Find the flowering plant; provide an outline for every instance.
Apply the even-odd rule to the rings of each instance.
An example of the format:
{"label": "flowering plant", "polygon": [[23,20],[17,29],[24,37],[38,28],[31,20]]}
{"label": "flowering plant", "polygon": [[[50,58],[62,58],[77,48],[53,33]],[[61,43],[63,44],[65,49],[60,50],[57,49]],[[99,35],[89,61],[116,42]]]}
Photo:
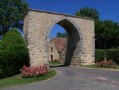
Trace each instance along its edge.
{"label": "flowering plant", "polygon": [[97,68],[98,67],[111,67],[115,68],[116,66],[116,64],[111,60],[107,61],[109,60],[104,60],[100,62],[99,62],[96,63]]}
{"label": "flowering plant", "polygon": [[41,76],[47,74],[48,70],[46,66],[42,66],[30,67],[26,67],[25,64],[21,70],[20,68],[21,74],[22,72],[22,77],[25,78],[30,77],[34,77]]}

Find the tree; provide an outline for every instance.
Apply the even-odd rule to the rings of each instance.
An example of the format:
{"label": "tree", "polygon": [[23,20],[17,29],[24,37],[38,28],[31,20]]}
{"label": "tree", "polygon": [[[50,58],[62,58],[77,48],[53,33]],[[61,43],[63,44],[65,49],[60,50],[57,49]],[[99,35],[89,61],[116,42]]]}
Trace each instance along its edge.
{"label": "tree", "polygon": [[14,75],[19,73],[19,69],[22,68],[23,65],[29,65],[29,58],[28,49],[24,41],[24,40],[21,35],[18,31],[19,30],[13,29],[9,31],[8,31],[4,36],[2,40],[0,42],[0,71],[1,69],[0,74],[2,74],[2,76],[0,75],[2,78],[5,77]]}
{"label": "tree", "polygon": [[0,30],[0,41],[2,37],[2,32]]}
{"label": "tree", "polygon": [[80,11],[78,11],[74,14],[77,16],[80,16]]}
{"label": "tree", "polygon": [[2,36],[4,36],[6,32],[7,32],[11,29],[9,28],[17,28],[22,30],[23,24],[23,17],[27,10],[28,10],[28,6],[26,2],[23,0],[0,0],[0,31]]}
{"label": "tree", "polygon": [[119,46],[119,24],[118,23],[111,20],[105,20],[103,21],[96,21],[95,26],[95,36],[96,42],[95,40],[96,46],[96,48],[108,49],[109,48],[118,48]]}
{"label": "tree", "polygon": [[68,38],[66,37],[68,36],[66,32],[62,33],[58,32],[56,37]]}
{"label": "tree", "polygon": [[79,12],[78,10],[76,13],[77,16],[81,16],[95,19],[95,41],[96,49],[101,49],[114,48],[118,48],[119,46],[119,23],[115,22],[111,20],[107,20],[101,21],[99,19],[99,12],[95,9],[87,7],[83,7],[85,8],[81,8]]}
{"label": "tree", "polygon": [[99,18],[99,12],[95,9],[93,8],[85,7],[83,8],[82,8],[78,11],[77,11],[75,15],[78,16],[86,17],[91,18],[98,20]]}

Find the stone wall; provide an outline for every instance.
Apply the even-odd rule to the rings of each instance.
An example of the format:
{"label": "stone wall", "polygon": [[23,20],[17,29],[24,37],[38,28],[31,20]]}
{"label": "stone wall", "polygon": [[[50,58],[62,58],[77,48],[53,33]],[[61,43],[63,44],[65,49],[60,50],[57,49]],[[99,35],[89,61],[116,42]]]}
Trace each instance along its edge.
{"label": "stone wall", "polygon": [[24,21],[24,30],[26,42],[28,46],[29,49],[30,61],[31,66],[37,66],[39,65],[48,64],[49,59],[48,46],[48,38],[50,31],[55,24],[58,24],[65,28],[68,34],[68,42],[67,53],[66,57],[67,57],[65,61],[65,65],[70,65],[78,67],[78,66],[83,65],[89,65],[94,63],[94,55],[95,49],[94,30],[94,21],[91,19],[86,18],[78,17],[73,16],[64,14],[55,13],[44,11],[33,10],[29,10],[25,16]]}

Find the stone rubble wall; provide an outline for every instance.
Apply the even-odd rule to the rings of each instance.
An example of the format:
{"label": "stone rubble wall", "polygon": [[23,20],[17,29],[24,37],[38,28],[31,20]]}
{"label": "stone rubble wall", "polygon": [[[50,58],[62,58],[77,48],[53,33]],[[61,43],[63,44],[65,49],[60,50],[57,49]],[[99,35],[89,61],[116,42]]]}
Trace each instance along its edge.
{"label": "stone rubble wall", "polygon": [[[37,66],[41,65],[48,64],[49,59],[48,50],[48,38],[50,31],[54,25],[61,21],[66,19],[66,20],[70,22],[75,26],[80,37],[76,39],[79,40],[79,41],[75,49],[74,54],[75,54],[72,59],[71,64],[73,66],[80,66],[78,62],[80,62],[81,65],[89,65],[94,64],[95,60],[95,47],[94,30],[94,21],[90,19],[78,17],[62,14],[55,13],[43,11],[31,10],[30,9],[26,15],[25,14],[24,21],[24,29],[25,39],[29,49],[30,62],[31,66]],[[74,57],[74,61],[73,59]]]}

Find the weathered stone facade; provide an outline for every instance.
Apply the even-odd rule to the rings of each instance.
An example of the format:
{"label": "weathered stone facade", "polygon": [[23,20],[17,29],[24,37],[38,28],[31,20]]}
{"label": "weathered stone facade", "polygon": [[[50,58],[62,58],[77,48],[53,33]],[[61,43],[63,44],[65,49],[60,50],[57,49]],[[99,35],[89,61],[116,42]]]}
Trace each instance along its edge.
{"label": "weathered stone facade", "polygon": [[46,64],[48,64],[49,59],[48,54],[48,38],[50,31],[55,24],[59,24],[60,26],[64,27],[68,34],[68,41],[66,55],[65,61],[65,65],[69,65],[79,67],[77,66],[84,65],[89,65],[94,63],[94,55],[95,49],[94,30],[94,21],[91,19],[79,17],[63,14],[55,13],[44,11],[33,10],[29,10],[25,16],[24,21],[24,27],[25,39],[29,49],[30,61],[31,66],[36,66]]}
{"label": "weathered stone facade", "polygon": [[62,62],[60,63],[64,64],[66,52],[65,54],[67,46],[67,38],[56,37],[51,39],[50,38],[49,45],[49,59],[50,63],[52,61]]}
{"label": "weathered stone facade", "polygon": [[60,59],[58,51],[53,41],[53,39],[51,39],[49,43],[49,61],[51,62],[52,61],[56,61]]}

